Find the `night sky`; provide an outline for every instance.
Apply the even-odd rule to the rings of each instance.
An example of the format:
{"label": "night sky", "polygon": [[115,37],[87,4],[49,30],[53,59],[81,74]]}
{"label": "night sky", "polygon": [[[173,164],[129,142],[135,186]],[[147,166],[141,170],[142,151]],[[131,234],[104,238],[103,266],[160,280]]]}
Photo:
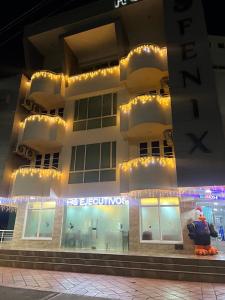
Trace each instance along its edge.
{"label": "night sky", "polygon": [[[14,74],[24,69],[24,61],[22,41],[23,26],[48,16],[54,15],[63,11],[85,5],[97,1],[95,0],[32,0],[28,1],[22,0],[18,1],[12,0],[4,1],[4,7],[0,11],[0,76]],[[225,35],[225,25],[224,18],[223,1],[219,0],[202,0],[204,6],[209,34]],[[17,23],[10,27],[5,28],[11,22],[15,22],[17,17],[18,17],[32,9],[31,14],[25,16],[24,20],[19,19]]]}

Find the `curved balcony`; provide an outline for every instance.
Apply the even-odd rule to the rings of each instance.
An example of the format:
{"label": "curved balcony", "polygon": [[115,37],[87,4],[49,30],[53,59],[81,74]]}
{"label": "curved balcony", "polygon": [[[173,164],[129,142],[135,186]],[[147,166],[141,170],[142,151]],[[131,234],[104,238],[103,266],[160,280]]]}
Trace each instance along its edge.
{"label": "curved balcony", "polygon": [[127,192],[140,190],[151,189],[165,189],[174,187],[178,186],[177,185],[175,158],[153,157],[149,156],[150,157],[142,157],[131,160],[120,165],[121,187],[121,192]]}
{"label": "curved balcony", "polygon": [[37,103],[47,109],[56,108],[64,105],[64,100],[62,95],[64,88],[64,76],[60,74],[55,74],[51,72],[45,71],[42,71],[34,73],[31,79],[31,84],[30,89],[29,98]]}
{"label": "curved balcony", "polygon": [[66,90],[66,97],[70,97],[78,95],[84,95],[88,93],[93,92],[110,89],[118,87],[120,83],[120,70],[119,66],[115,66],[109,68],[101,69],[94,71],[77,75],[67,78],[68,83],[68,87]]}
{"label": "curved balcony", "polygon": [[151,88],[158,88],[160,81],[163,77],[168,75],[167,56],[167,49],[158,47],[154,45],[149,44],[147,45],[143,45],[136,48],[131,51],[128,56],[120,61],[121,77],[121,81],[126,81],[126,86],[130,91],[143,90]]}
{"label": "curved balcony", "polygon": [[120,124],[121,131],[126,139],[132,140],[158,137],[162,135],[164,131],[171,128],[172,124],[171,102],[169,97],[154,96],[148,95],[140,96],[133,99],[127,104],[121,105]]}
{"label": "curved balcony", "polygon": [[23,129],[20,142],[21,143],[37,151],[42,152],[53,152],[59,150],[63,144],[63,140],[66,126],[66,122],[61,118],[57,116],[41,115],[33,115],[26,118],[25,121],[20,125]]}
{"label": "curved balcony", "polygon": [[23,197],[27,196],[27,197],[31,196],[36,197],[54,197],[59,194],[59,182],[61,178],[61,172],[56,169],[50,169],[36,168],[29,166],[23,166],[16,170],[13,174],[13,180],[11,194],[12,197]]}

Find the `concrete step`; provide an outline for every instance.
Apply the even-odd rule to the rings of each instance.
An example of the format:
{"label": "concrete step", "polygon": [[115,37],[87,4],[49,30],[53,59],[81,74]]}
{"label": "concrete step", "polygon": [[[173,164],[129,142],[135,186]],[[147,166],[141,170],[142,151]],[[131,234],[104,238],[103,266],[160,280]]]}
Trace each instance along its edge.
{"label": "concrete step", "polygon": [[225,274],[224,261],[209,259],[199,259],[183,258],[169,257],[147,256],[124,255],[93,253],[81,253],[41,251],[2,250],[0,250],[0,266],[21,268],[76,272],[112,275],[140,277],[194,281],[209,282],[216,282],[225,283]]}

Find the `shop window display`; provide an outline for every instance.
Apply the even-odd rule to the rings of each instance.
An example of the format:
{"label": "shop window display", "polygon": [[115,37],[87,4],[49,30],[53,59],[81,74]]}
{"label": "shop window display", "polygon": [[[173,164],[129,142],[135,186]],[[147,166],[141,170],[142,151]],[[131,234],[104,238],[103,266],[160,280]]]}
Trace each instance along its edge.
{"label": "shop window display", "polygon": [[53,227],[54,223],[55,207],[55,202],[37,202],[33,203],[28,203],[26,219],[25,223],[24,238],[37,239],[51,239],[52,237]]}
{"label": "shop window display", "polygon": [[75,207],[71,206],[65,207],[63,237],[63,246],[67,248],[102,250],[124,251],[128,250],[128,230],[129,224],[128,209],[128,205],[120,206],[111,206],[98,205],[94,206]]}
{"label": "shop window display", "polygon": [[141,238],[142,242],[159,241],[177,242],[182,240],[181,233],[180,214],[179,199],[175,197],[169,198],[147,198],[141,199],[140,204],[140,209],[141,231]]}

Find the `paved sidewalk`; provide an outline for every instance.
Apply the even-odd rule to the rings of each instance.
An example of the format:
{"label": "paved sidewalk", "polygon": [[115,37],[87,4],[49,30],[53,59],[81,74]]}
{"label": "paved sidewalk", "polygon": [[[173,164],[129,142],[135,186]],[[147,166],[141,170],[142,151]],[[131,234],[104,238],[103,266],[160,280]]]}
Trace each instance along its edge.
{"label": "paved sidewalk", "polygon": [[[153,299],[158,300],[177,299],[195,300],[199,299],[210,300],[225,300],[225,284],[197,283],[162,280],[122,277],[116,276],[98,275],[74,273],[49,271],[20,269],[0,267],[0,285],[2,286],[13,287],[36,290],[37,291],[48,291],[48,292],[71,295],[80,295],[103,298],[128,300],[142,300]],[[54,300],[69,299],[61,294],[61,298],[53,297]]]}

